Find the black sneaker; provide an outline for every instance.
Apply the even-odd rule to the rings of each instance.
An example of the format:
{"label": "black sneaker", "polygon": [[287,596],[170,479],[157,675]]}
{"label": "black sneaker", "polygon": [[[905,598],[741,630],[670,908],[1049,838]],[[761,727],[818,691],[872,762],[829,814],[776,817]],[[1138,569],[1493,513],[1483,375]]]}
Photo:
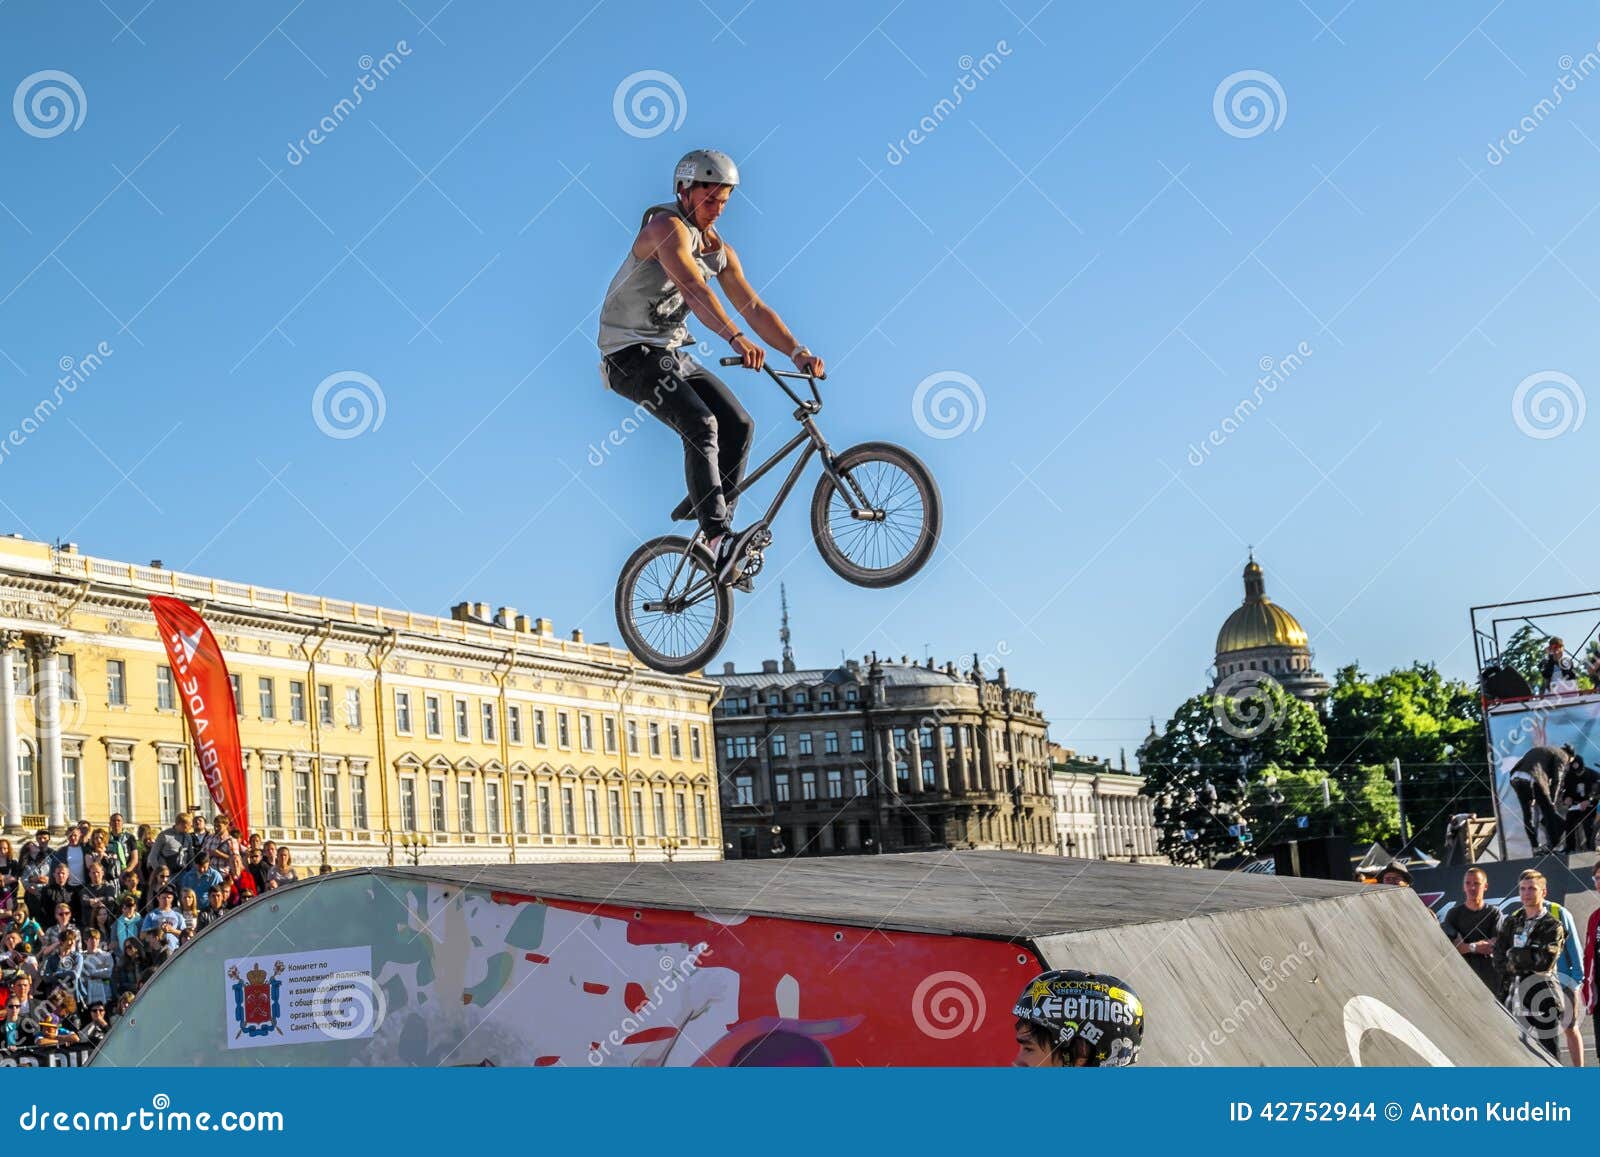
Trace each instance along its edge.
{"label": "black sneaker", "polygon": [[[736,582],[732,574],[742,559],[748,546],[764,530],[758,522],[740,532],[728,532],[722,536],[716,558],[716,577],[719,582],[732,583],[736,586],[749,581],[741,576]],[[754,588],[749,586],[740,586],[739,589],[748,591]]]}

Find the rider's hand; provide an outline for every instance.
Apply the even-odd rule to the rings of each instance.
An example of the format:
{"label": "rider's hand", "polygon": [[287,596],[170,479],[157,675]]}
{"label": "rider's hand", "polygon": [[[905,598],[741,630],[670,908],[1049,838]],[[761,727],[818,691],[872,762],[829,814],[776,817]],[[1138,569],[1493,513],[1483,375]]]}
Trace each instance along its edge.
{"label": "rider's hand", "polygon": [[799,371],[815,378],[825,378],[825,370],[822,358],[807,351],[796,353],[792,360]]}
{"label": "rider's hand", "polygon": [[744,368],[756,370],[763,368],[765,357],[765,350],[741,334],[733,338],[731,345],[735,353],[742,357]]}

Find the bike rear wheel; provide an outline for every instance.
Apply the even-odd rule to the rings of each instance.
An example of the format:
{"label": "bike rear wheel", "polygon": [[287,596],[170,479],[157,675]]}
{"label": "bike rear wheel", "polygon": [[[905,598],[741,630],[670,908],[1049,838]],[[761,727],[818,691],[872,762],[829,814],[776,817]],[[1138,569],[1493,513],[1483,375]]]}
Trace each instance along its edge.
{"label": "bike rear wheel", "polygon": [[[921,569],[936,547],[942,524],[942,500],[932,475],[916,455],[891,443],[871,442],[846,449],[834,459],[834,474],[824,473],[815,491],[811,514],[814,539],[825,563],[845,580],[864,587],[879,588],[901,583]],[[842,492],[833,475],[842,479],[849,492]]]}
{"label": "bike rear wheel", "polygon": [[680,536],[664,536],[645,543],[625,563],[616,586],[615,607],[618,625],[629,651],[652,669],[671,674],[686,674],[703,668],[723,647],[734,615],[731,589],[715,581],[714,562],[702,544],[685,557],[690,541]]}

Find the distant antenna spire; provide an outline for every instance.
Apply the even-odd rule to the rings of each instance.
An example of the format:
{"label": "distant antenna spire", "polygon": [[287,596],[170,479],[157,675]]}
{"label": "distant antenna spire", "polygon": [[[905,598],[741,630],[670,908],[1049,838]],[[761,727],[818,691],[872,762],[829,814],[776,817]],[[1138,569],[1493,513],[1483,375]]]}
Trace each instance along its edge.
{"label": "distant antenna spire", "polygon": [[780,582],[780,592],[782,616],[781,620],[780,639],[782,646],[782,670],[786,673],[795,671],[796,667],[791,642],[791,638],[786,590],[786,586]]}

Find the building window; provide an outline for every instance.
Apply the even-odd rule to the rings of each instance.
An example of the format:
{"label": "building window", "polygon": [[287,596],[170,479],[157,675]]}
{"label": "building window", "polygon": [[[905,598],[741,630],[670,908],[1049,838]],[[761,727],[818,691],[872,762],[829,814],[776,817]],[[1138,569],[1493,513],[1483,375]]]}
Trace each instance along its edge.
{"label": "building window", "polygon": [[782,731],[773,733],[769,738],[769,750],[771,755],[775,757],[783,757],[787,755],[786,744],[786,736]]}
{"label": "building window", "polygon": [[675,827],[676,835],[680,838],[687,837],[686,810],[686,801],[683,792],[675,792]]}
{"label": "building window", "polygon": [[803,705],[809,702],[808,692],[802,689],[794,692],[793,697],[793,702],[798,705]]}
{"label": "building window", "polygon": [[446,807],[445,784],[443,780],[432,778],[429,782],[431,819],[433,830],[437,832],[442,832],[446,830]]}
{"label": "building window", "polygon": [[338,772],[325,770],[322,774],[323,794],[322,802],[323,810],[323,827],[330,829],[341,828],[340,817],[338,783]]}
{"label": "building window", "polygon": [[333,690],[330,684],[318,684],[316,690],[320,725],[332,726],[334,722]]}
{"label": "building window", "polygon": [[561,792],[564,832],[568,835],[575,835],[577,831],[574,804],[574,789],[563,785]]}
{"label": "building window", "polygon": [[241,717],[244,715],[244,704],[242,694],[242,680],[239,674],[229,674],[230,689],[235,705],[236,714]]}
{"label": "building window", "polygon": [[805,771],[801,775],[802,800],[813,800],[817,799],[816,790],[816,773],[812,771]]}
{"label": "building window", "polygon": [[827,790],[828,798],[833,799],[843,798],[843,782],[842,771],[838,769],[829,769],[826,774]]}
{"label": "building window", "polygon": [[513,826],[515,833],[521,835],[527,835],[526,796],[526,786],[519,782],[512,785]]}
{"label": "building window", "polygon": [[107,661],[107,692],[109,706],[126,706],[126,680],[125,661],[113,659]]}
{"label": "building window", "polygon": [[455,738],[459,741],[466,741],[470,739],[470,722],[469,705],[465,699],[456,698],[453,702],[455,729]]}
{"label": "building window", "polygon": [[296,824],[300,827],[307,828],[312,826],[311,776],[309,771],[295,771],[294,776],[294,800]]}
{"label": "building window", "polygon": [[359,688],[346,688],[345,703],[346,725],[351,728],[359,729],[362,725],[361,697]]}
{"label": "building window", "polygon": [[595,788],[585,788],[585,809],[587,833],[594,835],[599,832],[598,794]]}
{"label": "building window", "polygon": [[162,710],[176,710],[175,688],[172,669],[166,665],[160,665],[157,669],[157,709]]}
{"label": "building window", "polygon": [[707,831],[707,814],[705,797],[701,795],[696,795],[696,817],[697,827],[696,834],[698,838],[705,839]]}
{"label": "building window", "polygon": [[507,704],[508,741],[513,744],[520,745],[524,742],[522,726],[522,709],[520,705],[514,704]]}
{"label": "building window", "polygon": [[921,728],[919,734],[919,741],[920,745],[924,751],[928,751],[932,749],[934,745],[933,731],[931,725],[924,724]]}
{"label": "building window", "polygon": [[774,774],[774,801],[781,803],[790,801],[790,775],[786,771]]}
{"label": "building window", "polygon": [[693,761],[698,762],[702,760],[703,754],[701,731],[697,725],[692,725],[690,729],[691,757]]}
{"label": "building window", "polygon": [[861,753],[865,751],[864,734],[862,730],[857,729],[850,732],[850,747],[849,749],[851,753]]}
{"label": "building window", "polygon": [[495,725],[496,708],[494,702],[484,702],[480,704],[481,718],[481,729],[483,742],[493,743],[497,740]]}
{"label": "building window", "polygon": [[735,776],[735,806],[752,806],[754,802],[753,777],[746,775]]}
{"label": "building window", "polygon": [[628,754],[636,756],[640,754],[637,722],[629,719],[626,723],[627,744]]}
{"label": "building window", "polygon": [[824,736],[824,754],[837,754],[839,751],[839,744],[838,733],[833,731],[827,731]]}
{"label": "building window", "polygon": [[485,829],[490,834],[499,835],[502,831],[502,821],[500,803],[500,784],[496,781],[486,781],[484,786],[485,802]]}
{"label": "building window", "polygon": [[579,716],[581,750],[588,751],[594,751],[593,717],[586,713]]}
{"label": "building window", "polygon": [[400,802],[402,827],[405,832],[416,832],[418,828],[416,782],[414,777],[402,777],[400,784]]}
{"label": "building window", "polygon": [[38,794],[35,789],[35,763],[32,745],[20,740],[17,760],[21,811],[28,814],[36,813]]}
{"label": "building window", "polygon": [[907,730],[904,728],[894,728],[892,731],[892,751],[896,753],[901,753],[907,750]]}
{"label": "building window", "polygon": [[164,825],[172,825],[180,806],[179,797],[179,766],[175,763],[164,761],[158,764],[158,789],[160,822]]}
{"label": "building window", "polygon": [[289,683],[290,691],[290,721],[297,723],[306,723],[305,685],[303,681],[293,680]]}
{"label": "building window", "polygon": [[632,816],[635,836],[641,836],[645,835],[642,790],[635,789],[631,793]]}
{"label": "building window", "polygon": [[937,781],[935,765],[932,759],[924,759],[922,762],[922,780],[924,788],[932,788],[936,787]]}
{"label": "building window", "polygon": [[537,788],[539,815],[539,829],[541,834],[552,834],[551,804],[549,791],[549,787],[541,785]]}
{"label": "building window", "polygon": [[859,698],[858,688],[854,686],[846,687],[845,696],[845,700],[847,704],[853,704],[857,702]]}
{"label": "building window", "polygon": [[563,749],[571,748],[570,723],[569,714],[565,711],[557,711],[556,715],[557,727],[557,746]]}
{"label": "building window", "polygon": [[833,695],[831,691],[824,689],[819,694],[819,703],[824,710],[830,709],[833,703]]}
{"label": "building window", "polygon": [[941,739],[946,749],[949,750],[953,748],[955,743],[953,729],[951,725],[945,725],[941,727]]}
{"label": "building window", "polygon": [[613,717],[607,716],[603,718],[603,732],[604,748],[607,753],[613,754],[617,752],[617,735],[616,722]]}
{"label": "building window", "polygon": [[368,830],[369,824],[367,801],[366,775],[351,774],[350,796],[353,827],[359,830]]}
{"label": "building window", "polygon": [[460,831],[465,834],[470,834],[474,832],[473,799],[472,783],[470,779],[463,779],[458,782],[458,803]]}
{"label": "building window", "polygon": [[111,759],[109,763],[110,791],[110,811],[119,812],[125,816],[131,816],[133,812],[131,796],[131,762],[126,759]]}
{"label": "building window", "polygon": [[75,817],[79,819],[85,818],[81,805],[82,795],[80,778],[81,760],[76,756],[62,756],[63,791],[64,795],[63,806],[69,820]]}
{"label": "building window", "polygon": [[[282,827],[281,773],[274,769],[265,772],[263,778],[263,792],[267,825],[273,827]],[[177,765],[172,765],[174,778],[173,789],[173,816],[177,810]]]}
{"label": "building window", "polygon": [[664,792],[657,790],[653,794],[655,833],[658,838],[664,837],[667,831],[666,826],[665,803]]}
{"label": "building window", "polygon": [[810,732],[799,733],[798,740],[798,751],[801,756],[810,756],[813,752],[812,736]]}
{"label": "building window", "polygon": [[661,757],[660,731],[658,723],[653,721],[648,723],[649,747],[651,757]]}
{"label": "building window", "polygon": [[427,737],[438,738],[442,736],[442,717],[440,696],[433,694],[425,694],[425,727]]}
{"label": "building window", "polygon": [[610,825],[610,833],[613,837],[622,835],[621,793],[619,789],[608,789],[608,805]]}
{"label": "building window", "polygon": [[261,720],[275,720],[275,687],[274,680],[270,677],[258,677],[258,700]]}
{"label": "building window", "polygon": [[669,727],[669,751],[672,759],[682,759],[681,728],[677,725],[672,723]]}
{"label": "building window", "polygon": [[533,709],[534,729],[534,741],[536,745],[543,747],[548,746],[546,726],[546,714],[544,709]]}
{"label": "building window", "polygon": [[75,655],[69,654],[60,654],[58,662],[58,696],[62,699],[76,702],[79,698],[78,686],[76,675]]}
{"label": "building window", "polygon": [[410,735],[412,731],[411,712],[411,700],[409,691],[395,689],[394,694],[395,722],[397,733],[403,735]]}
{"label": "building window", "polygon": [[854,793],[856,797],[865,797],[868,793],[868,770],[862,766],[856,766],[853,770],[853,777]]}

